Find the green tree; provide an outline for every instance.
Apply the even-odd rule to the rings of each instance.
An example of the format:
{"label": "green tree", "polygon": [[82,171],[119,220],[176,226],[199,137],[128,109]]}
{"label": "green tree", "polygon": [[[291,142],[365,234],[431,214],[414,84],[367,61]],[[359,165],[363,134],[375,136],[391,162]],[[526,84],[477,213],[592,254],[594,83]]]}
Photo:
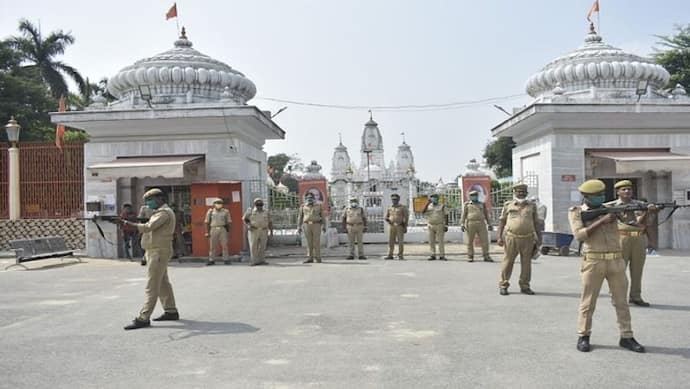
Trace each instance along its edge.
{"label": "green tree", "polygon": [[668,36],[656,35],[661,40],[657,43],[663,47],[662,49],[655,48],[656,52],[654,56],[657,63],[665,67],[671,75],[670,81],[668,86],[672,88],[677,84],[682,84],[685,88],[690,87],[690,24],[684,27],[680,26],[675,26],[676,34]]}
{"label": "green tree", "polygon": [[270,176],[276,184],[281,182],[289,188],[291,192],[297,192],[297,181],[293,174],[303,170],[304,166],[300,158],[296,154],[290,155],[284,153],[280,153],[268,157],[267,163],[269,167],[269,172]]}
{"label": "green tree", "polygon": [[488,143],[484,150],[483,157],[494,172],[498,178],[500,178],[512,176],[512,149],[516,146],[511,137],[501,137]]}
{"label": "green tree", "polygon": [[37,68],[44,81],[49,87],[53,97],[67,96],[69,89],[64,76],[66,75],[75,81],[80,91],[84,94],[88,94],[88,86],[78,71],[74,68],[55,58],[63,54],[68,46],[74,43],[75,39],[70,33],[66,33],[61,30],[50,33],[45,39],[39,29],[25,18],[19,21],[19,31],[21,35],[11,38],[10,43],[19,54],[23,62],[28,62],[27,68]]}

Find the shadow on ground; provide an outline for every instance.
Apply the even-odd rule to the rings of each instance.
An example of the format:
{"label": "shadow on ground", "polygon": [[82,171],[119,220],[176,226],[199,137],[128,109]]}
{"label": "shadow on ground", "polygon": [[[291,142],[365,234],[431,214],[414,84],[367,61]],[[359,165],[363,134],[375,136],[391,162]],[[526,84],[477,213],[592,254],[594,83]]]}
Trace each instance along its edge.
{"label": "shadow on ground", "polygon": [[249,324],[238,322],[219,322],[201,321],[185,319],[181,319],[174,324],[164,325],[155,325],[151,328],[163,328],[177,330],[167,335],[171,341],[182,340],[198,336],[213,335],[225,335],[232,334],[251,333],[259,331],[260,329]]}

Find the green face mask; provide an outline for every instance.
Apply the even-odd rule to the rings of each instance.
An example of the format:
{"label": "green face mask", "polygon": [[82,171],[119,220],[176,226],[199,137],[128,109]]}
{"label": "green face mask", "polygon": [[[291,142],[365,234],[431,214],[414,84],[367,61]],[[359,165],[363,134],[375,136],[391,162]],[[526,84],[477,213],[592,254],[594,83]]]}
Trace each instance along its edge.
{"label": "green face mask", "polygon": [[157,201],[153,199],[149,199],[145,200],[145,205],[150,209],[156,209],[159,207]]}
{"label": "green face mask", "polygon": [[477,202],[479,200],[478,196],[474,195],[472,196],[470,196],[470,200],[473,202]]}
{"label": "green face mask", "polygon": [[596,195],[588,196],[588,204],[593,207],[599,207],[604,203],[605,199],[605,195],[601,194],[603,195]]}

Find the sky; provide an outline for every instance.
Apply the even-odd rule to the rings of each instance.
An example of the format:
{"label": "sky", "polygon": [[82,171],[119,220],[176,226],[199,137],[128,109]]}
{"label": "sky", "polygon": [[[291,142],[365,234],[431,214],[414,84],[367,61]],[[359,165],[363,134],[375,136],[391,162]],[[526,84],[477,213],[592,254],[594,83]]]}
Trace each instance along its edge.
{"label": "sky", "polygon": [[[180,27],[184,25],[194,48],[239,70],[256,84],[258,93],[249,103],[274,112],[287,104],[288,108],[273,119],[287,132],[284,140],[268,140],[264,148],[268,155],[279,153],[295,154],[306,163],[315,159],[329,175],[334,147],[338,144],[340,133],[354,163],[359,163],[360,136],[369,116],[367,108],[351,110],[315,108],[266,100],[272,98],[313,103],[364,107],[439,104],[500,98],[494,102],[473,104],[454,110],[393,112],[372,110],[383,137],[386,161],[392,161],[403,138],[412,147],[418,177],[431,182],[454,180],[471,157],[481,159],[482,151],[491,138],[490,129],[508,116],[492,106],[496,104],[508,110],[531,103],[524,90],[525,80],[551,60],[581,46],[589,27],[585,17],[594,0],[291,0],[181,0],[177,2]],[[61,58],[92,80],[109,77],[136,61],[170,49],[177,36],[175,19],[166,21],[164,15],[174,1],[146,0],[109,2],[93,0],[32,1],[0,0],[0,39],[16,34],[19,19],[26,18],[41,26],[44,33],[59,29],[71,32],[77,40]],[[673,34],[674,26],[690,24],[690,0],[601,0],[600,29],[604,42],[639,55],[649,55],[658,40],[654,35]]]}

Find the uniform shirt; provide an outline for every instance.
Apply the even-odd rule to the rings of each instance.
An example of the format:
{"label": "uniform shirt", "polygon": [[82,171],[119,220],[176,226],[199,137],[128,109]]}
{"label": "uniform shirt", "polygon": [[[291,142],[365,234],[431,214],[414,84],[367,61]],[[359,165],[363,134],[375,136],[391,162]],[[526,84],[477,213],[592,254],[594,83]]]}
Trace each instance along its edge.
{"label": "uniform shirt", "polygon": [[468,201],[464,203],[462,217],[460,223],[464,225],[468,221],[472,222],[475,221],[483,221],[485,220],[488,224],[489,220],[488,211],[484,203]]}
{"label": "uniform shirt", "polygon": [[175,229],[175,216],[173,210],[166,204],[162,204],[158,209],[154,210],[148,222],[141,224],[136,224],[137,229],[143,234],[141,240],[141,247],[146,250],[153,249],[172,249],[173,234]]}
{"label": "uniform shirt", "polygon": [[406,224],[408,220],[408,212],[405,206],[399,204],[398,206],[392,206],[388,208],[386,215],[386,220],[387,218],[391,224],[397,225]]}
{"label": "uniform shirt", "polygon": [[448,213],[446,208],[444,204],[435,204],[431,203],[426,209],[424,213],[427,217],[427,222],[432,225],[445,224],[446,216]]}
{"label": "uniform shirt", "polygon": [[515,200],[506,201],[503,207],[500,219],[505,225],[505,231],[518,235],[528,235],[536,232],[538,219],[537,218],[537,212],[535,204],[529,200],[521,204]]}
{"label": "uniform shirt", "polygon": [[[622,213],[618,214],[618,229],[626,231],[640,231],[644,230],[644,227],[637,224],[637,218],[642,215],[646,211],[627,211]],[[627,204],[623,202],[619,199],[606,203],[605,206],[623,207],[628,206],[632,206],[647,205],[643,201],[635,200],[631,199]]]}
{"label": "uniform shirt", "polygon": [[248,226],[252,228],[263,229],[268,229],[271,222],[270,214],[266,209],[259,210],[255,207],[253,208],[248,208],[243,217],[243,220],[247,221]]}
{"label": "uniform shirt", "polygon": [[143,219],[149,219],[153,213],[153,210],[144,205],[145,206],[141,206],[139,211],[138,218]]}
{"label": "uniform shirt", "polygon": [[620,252],[621,249],[617,225],[614,223],[607,223],[594,230],[592,234],[588,235],[586,229],[589,225],[593,224],[596,220],[594,220],[584,223],[581,218],[581,212],[592,209],[585,204],[584,205],[571,207],[568,214],[569,222],[573,234],[578,241],[583,242],[584,253],[603,253]]}
{"label": "uniform shirt", "polygon": [[321,205],[317,204],[309,205],[310,204],[305,204],[300,208],[300,212],[298,218],[298,224],[301,224],[309,222],[317,222],[319,223],[323,221],[322,214],[322,210]]}
{"label": "uniform shirt", "polygon": [[205,222],[212,227],[224,227],[232,222],[230,214],[227,209],[223,208],[219,209],[212,208],[207,211]]}
{"label": "uniform shirt", "polygon": [[366,218],[364,215],[364,209],[358,206],[359,207],[347,207],[345,214],[345,222],[348,224],[361,224],[365,223]]}

